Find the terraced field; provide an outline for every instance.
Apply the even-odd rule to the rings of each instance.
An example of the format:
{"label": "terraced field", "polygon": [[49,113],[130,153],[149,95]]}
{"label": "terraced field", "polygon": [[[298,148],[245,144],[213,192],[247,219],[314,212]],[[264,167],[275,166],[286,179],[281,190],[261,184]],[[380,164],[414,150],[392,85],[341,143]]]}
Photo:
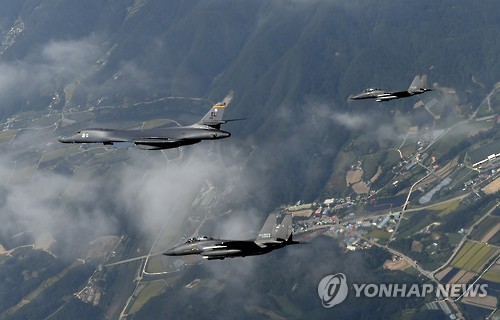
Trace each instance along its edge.
{"label": "terraced field", "polygon": [[497,224],[500,223],[500,217],[490,216],[485,219],[471,232],[470,237],[471,239],[479,241],[484,241],[483,238],[489,231],[496,227]]}
{"label": "terraced field", "polygon": [[484,243],[479,243],[475,242],[467,241],[463,247],[451,263],[451,265],[457,268],[474,272],[478,273],[481,269],[485,262],[487,262],[497,250],[497,248]]}

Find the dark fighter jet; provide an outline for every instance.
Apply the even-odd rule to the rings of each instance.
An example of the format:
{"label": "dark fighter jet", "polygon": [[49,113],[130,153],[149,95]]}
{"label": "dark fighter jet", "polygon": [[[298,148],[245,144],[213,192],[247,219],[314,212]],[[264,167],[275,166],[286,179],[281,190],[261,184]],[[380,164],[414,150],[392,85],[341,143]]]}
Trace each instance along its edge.
{"label": "dark fighter jet", "polygon": [[402,98],[408,97],[426,92],[432,90],[427,87],[427,75],[416,75],[407,91],[399,91],[389,92],[382,89],[374,88],[370,88],[365,90],[361,93],[357,95],[352,96],[349,98],[353,100],[368,99],[376,99],[377,102],[387,101]]}
{"label": "dark fighter jet", "polygon": [[182,244],[164,252],[163,254],[169,256],[177,256],[198,254],[209,260],[230,258],[235,257],[242,257],[254,255],[266,254],[273,250],[281,248],[287,245],[298,244],[299,242],[292,240],[292,219],[291,215],[285,215],[280,225],[276,223],[276,214],[271,214],[266,221],[262,229],[255,240],[229,240],[215,239],[208,237],[193,238]]}
{"label": "dark fighter jet", "polygon": [[214,105],[208,113],[198,122],[192,125],[167,128],[143,129],[87,129],[78,131],[72,136],[60,138],[59,141],[63,143],[101,143],[105,145],[128,146],[134,146],[141,149],[152,150],[168,149],[195,144],[203,140],[208,140],[221,139],[229,137],[231,133],[220,130],[221,124],[240,119],[227,120],[223,120],[223,114],[225,108],[229,102],[221,102]]}

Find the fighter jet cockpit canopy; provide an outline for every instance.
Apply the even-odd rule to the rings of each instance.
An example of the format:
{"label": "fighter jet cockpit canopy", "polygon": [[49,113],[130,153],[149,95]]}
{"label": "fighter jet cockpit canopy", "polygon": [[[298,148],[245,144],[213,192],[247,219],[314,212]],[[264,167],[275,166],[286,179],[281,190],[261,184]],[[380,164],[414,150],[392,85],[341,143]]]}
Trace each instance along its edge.
{"label": "fighter jet cockpit canopy", "polygon": [[196,238],[194,237],[187,240],[186,243],[192,243],[200,241],[209,240],[213,240],[213,238],[205,236],[201,236],[203,237],[198,237]]}
{"label": "fighter jet cockpit canopy", "polygon": [[382,89],[376,88],[369,88],[363,91],[366,93],[368,93],[381,90]]}

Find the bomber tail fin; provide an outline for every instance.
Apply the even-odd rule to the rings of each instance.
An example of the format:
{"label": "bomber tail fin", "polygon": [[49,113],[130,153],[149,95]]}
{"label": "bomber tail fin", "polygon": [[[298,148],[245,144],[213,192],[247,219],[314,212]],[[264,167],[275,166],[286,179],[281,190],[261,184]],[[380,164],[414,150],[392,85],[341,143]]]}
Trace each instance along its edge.
{"label": "bomber tail fin", "polygon": [[214,105],[210,110],[197,124],[204,125],[205,125],[216,128],[216,129],[220,129],[221,124],[226,123],[223,119],[223,115],[226,105],[226,103],[222,102]]}
{"label": "bomber tail fin", "polygon": [[227,107],[232,100],[235,93],[231,90],[221,102],[215,104],[211,109],[197,124],[210,126],[220,130],[220,125],[225,123],[229,120],[223,120],[223,116],[225,107]]}

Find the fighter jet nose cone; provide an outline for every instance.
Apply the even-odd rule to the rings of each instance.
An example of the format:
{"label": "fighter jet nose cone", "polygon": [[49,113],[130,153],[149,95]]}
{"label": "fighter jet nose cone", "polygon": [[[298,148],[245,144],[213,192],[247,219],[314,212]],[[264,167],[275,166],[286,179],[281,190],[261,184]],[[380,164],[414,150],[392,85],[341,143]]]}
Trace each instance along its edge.
{"label": "fighter jet nose cone", "polygon": [[170,250],[165,250],[167,251],[163,252],[163,255],[172,256],[177,255],[175,250],[173,249],[168,249]]}

